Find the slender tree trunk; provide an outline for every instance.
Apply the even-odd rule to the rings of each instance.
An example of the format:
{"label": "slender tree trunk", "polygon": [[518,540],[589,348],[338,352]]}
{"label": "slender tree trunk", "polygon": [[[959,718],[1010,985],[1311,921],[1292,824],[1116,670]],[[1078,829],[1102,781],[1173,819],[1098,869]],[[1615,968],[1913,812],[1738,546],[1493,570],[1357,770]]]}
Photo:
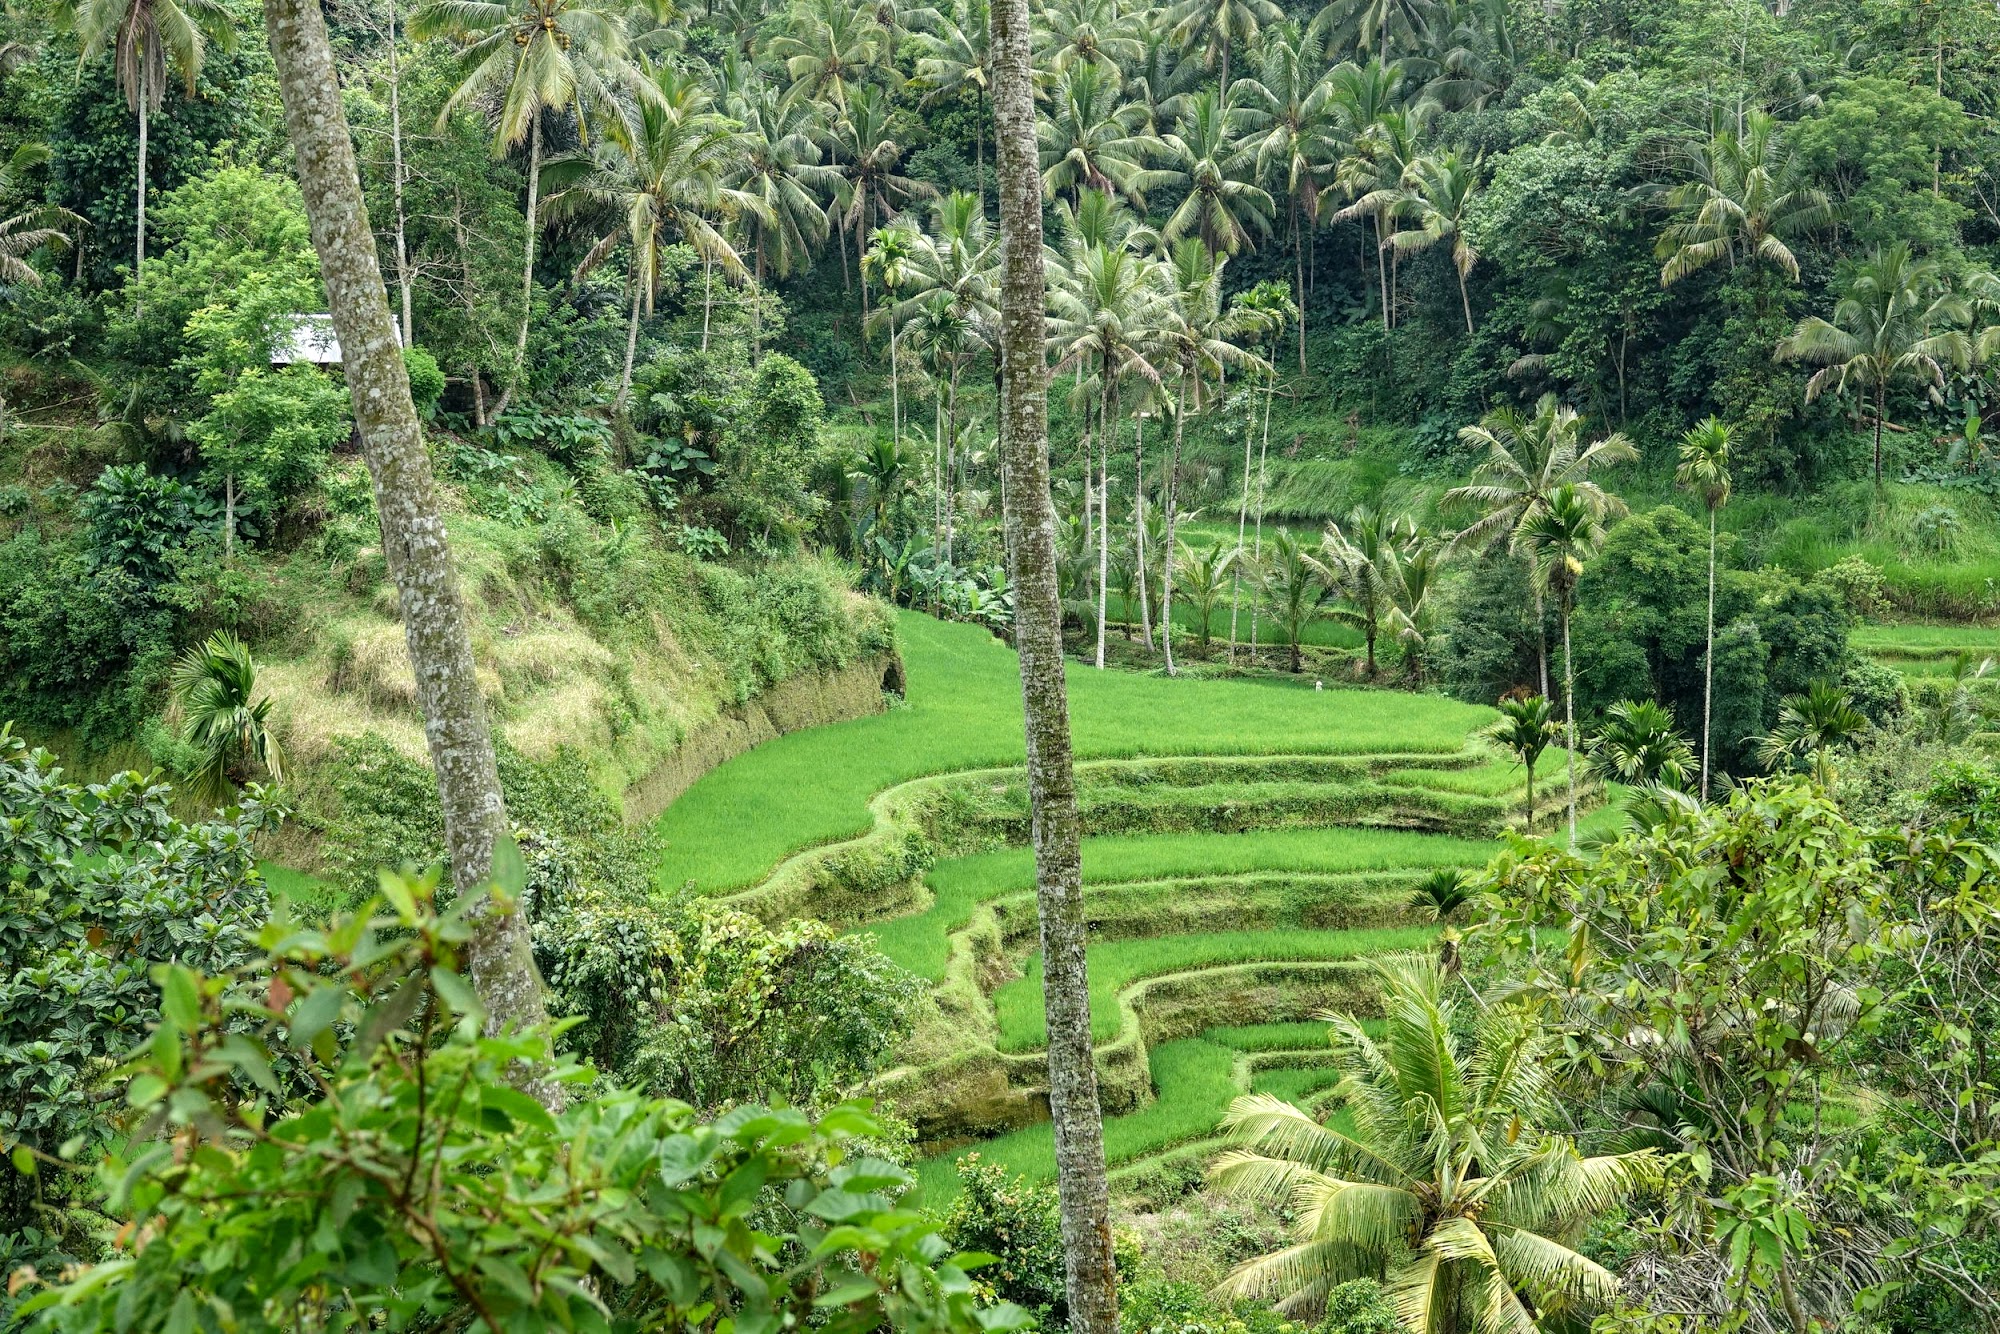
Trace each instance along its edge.
{"label": "slender tree trunk", "polygon": [[703,317],[701,350],[704,354],[709,350],[712,306],[713,281],[712,276],[712,258],[704,254],[703,261]]}
{"label": "slender tree trunk", "polygon": [[1099,671],[1105,668],[1106,630],[1108,615],[1108,560],[1109,538],[1108,467],[1110,422],[1110,372],[1107,360],[1100,370],[1103,386],[1100,401],[1100,415],[1098,437],[1099,469],[1099,527],[1098,598],[1095,665]]}
{"label": "slender tree trunk", "polygon": [[[1257,466],[1257,480],[1254,507],[1254,523],[1253,564],[1261,563],[1261,540],[1271,409],[1275,391],[1275,368],[1273,364],[1267,386],[1266,401]],[[1258,647],[1259,605],[1254,598],[1251,604],[1251,660],[1255,663]],[[1294,671],[1302,670],[1302,663],[1295,661]],[[1295,639],[1294,646],[1296,660],[1298,647]]]}
{"label": "slender tree trunk", "polygon": [[[354,416],[374,485],[385,557],[398,589],[408,648],[442,807],[446,847],[454,885],[468,894],[489,881],[496,847],[508,829],[490,734],[475,672],[466,614],[456,580],[425,444],[396,337],[352,151],[334,60],[318,0],[268,0],[264,11],[298,176],[345,366]],[[535,1026],[547,1022],[526,919],[510,904],[487,903],[468,948],[469,980],[485,1006],[489,1030]],[[547,1106],[561,1105],[561,1086],[540,1083],[530,1089]]]}
{"label": "slender tree trunk", "polygon": [[147,179],[148,173],[150,79],[148,72],[150,63],[143,53],[139,60],[138,137],[137,152],[136,218],[135,283],[142,277],[145,256]]}
{"label": "slender tree trunk", "polygon": [[[1465,273],[1461,271],[1457,274],[1460,291],[1464,316],[1468,335],[1472,336],[1475,332]],[[1622,383],[1622,367],[1621,369],[1621,385]]]}
{"label": "slender tree trunk", "polygon": [[765,256],[765,243],[760,226],[755,255],[755,288],[752,301],[751,364],[753,369],[759,364],[761,351],[761,309],[764,290]]}
{"label": "slender tree trunk", "polygon": [[1146,534],[1143,471],[1143,413],[1134,418],[1134,454],[1135,472],[1134,505],[1134,538],[1142,636],[1145,647],[1150,653],[1155,646],[1150,608],[1150,600],[1146,564]]}
{"label": "slender tree trunk", "polygon": [[633,293],[621,379],[616,400],[616,411],[622,415],[626,409],[633,373],[640,320],[642,285],[635,272],[633,276]]}
{"label": "slender tree trunk", "polygon": [[1710,505],[1710,528],[1707,619],[1707,651],[1705,659],[1705,679],[1703,709],[1702,740],[1701,798],[1704,803],[1708,800],[1711,761],[1711,723],[1713,688],[1713,668],[1716,571],[1716,507]]}
{"label": "slender tree trunk", "polygon": [[946,561],[950,564],[954,553],[954,504],[957,487],[953,480],[956,452],[956,414],[959,369],[955,361],[949,375],[945,417],[946,481],[944,500],[944,538]]}
{"label": "slender tree trunk", "polygon": [[1876,394],[1876,408],[1873,445],[1873,472],[1875,485],[1879,489],[1883,482],[1882,465],[1882,443],[1885,413],[1886,383],[1878,383]]}
{"label": "slender tree trunk", "polygon": [[[1243,476],[1239,508],[1238,556],[1232,571],[1231,612],[1229,650],[1229,661],[1232,666],[1236,661],[1241,574],[1241,552],[1245,544],[1249,504],[1252,464],[1252,449],[1254,438],[1254,398],[1246,411]],[[1222,407],[1226,408],[1226,393],[1221,400]]]}
{"label": "slender tree trunk", "polygon": [[975,128],[976,186],[981,217],[985,216],[985,189],[984,144],[987,131],[986,120],[986,100],[984,87],[977,87],[977,106]]}
{"label": "slender tree trunk", "polygon": [[1534,767],[1532,763],[1523,763],[1526,771],[1526,826],[1529,833],[1533,831],[1535,809],[1534,794]]}
{"label": "slender tree trunk", "polygon": [[899,374],[894,292],[891,287],[887,292],[887,311],[889,326],[889,348],[891,368],[892,412],[892,439],[900,451],[900,409]]}
{"label": "slender tree trunk", "polygon": [[[461,269],[462,297],[465,310],[466,326],[469,330],[478,328],[478,311],[474,295],[476,291],[470,260],[471,249],[464,225],[462,196],[455,189],[453,212],[451,218]],[[477,359],[473,356],[469,366],[474,405],[474,426],[482,430],[486,427],[488,419],[482,371]]]}
{"label": "slender tree trunk", "polygon": [[1378,212],[1373,219],[1377,242],[1376,251],[1378,274],[1378,288],[1382,301],[1382,320],[1384,331],[1389,331],[1392,327],[1390,288],[1383,251],[1385,247],[1381,217]]}
{"label": "slender tree trunk", "polygon": [[1544,699],[1549,698],[1550,688],[1548,670],[1548,648],[1545,627],[1545,606],[1543,590],[1531,567],[1530,576],[1536,626],[1539,683],[1539,692]]}
{"label": "slender tree trunk", "polygon": [[539,176],[541,161],[541,115],[539,110],[531,116],[529,142],[529,166],[528,171],[521,316],[511,372],[494,411],[494,417],[502,416],[525,371],[526,346],[532,320],[533,272],[538,236]]}
{"label": "slender tree trunk", "polygon": [[395,214],[396,262],[401,311],[401,340],[405,349],[413,345],[413,286],[407,247],[407,230],[404,191],[405,179],[400,113],[400,70],[397,40],[399,14],[392,8],[389,35],[389,107],[391,123],[392,165],[392,185]]}
{"label": "slender tree trunk", "polygon": [[993,0],[991,19],[1002,250],[1000,438],[1006,502],[1005,526],[1014,573],[1038,907],[1043,951],[1050,1088],[1070,1329],[1076,1334],[1117,1334],[1118,1317],[1101,1115],[1090,1031],[1077,809],[1064,674],[1054,513],[1047,464],[1047,371],[1044,358],[1045,277],[1028,0]]}
{"label": "slender tree trunk", "polygon": [[1308,295],[1306,283],[1303,230],[1299,226],[1299,208],[1294,195],[1293,212],[1293,226],[1295,246],[1295,284],[1298,296],[1298,310],[1297,325],[1299,374],[1303,377],[1307,373],[1306,350],[1307,308]]}
{"label": "slender tree trunk", "polygon": [[1577,726],[1574,711],[1574,679],[1570,627],[1570,605],[1565,597],[1559,603],[1559,614],[1562,626],[1564,658],[1565,712],[1568,753],[1566,759],[1568,802],[1569,847],[1574,852],[1577,842],[1577,796],[1576,777],[1578,746]]}
{"label": "slender tree trunk", "polygon": [[235,500],[236,496],[235,479],[233,472],[225,473],[225,510],[224,517],[225,561],[233,558],[235,519]]}
{"label": "slender tree trunk", "polygon": [[1184,366],[1178,377],[1173,439],[1163,492],[1166,517],[1163,542],[1161,633],[1165,672],[1170,678],[1176,674],[1172,648],[1172,608],[1176,559],[1177,483],[1184,437],[1184,424],[1187,407],[1187,374]]}

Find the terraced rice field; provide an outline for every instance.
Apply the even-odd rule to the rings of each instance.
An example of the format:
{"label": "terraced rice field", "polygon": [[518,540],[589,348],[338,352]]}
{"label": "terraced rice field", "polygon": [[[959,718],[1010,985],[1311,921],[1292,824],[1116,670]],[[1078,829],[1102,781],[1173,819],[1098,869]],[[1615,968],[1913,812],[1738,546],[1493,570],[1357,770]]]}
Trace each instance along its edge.
{"label": "terraced rice field", "polygon": [[1851,646],[1911,677],[1950,675],[1960,654],[1968,655],[1974,668],[1988,656],[2000,663],[2000,628],[1976,625],[1869,624],[1856,627],[1850,634]]}
{"label": "terraced rice field", "polygon": [[[1408,904],[1415,881],[1435,867],[1483,865],[1503,827],[1519,824],[1520,772],[1475,738],[1490,712],[1443,699],[1384,691],[1324,690],[1288,681],[1186,681],[1073,667],[1069,677],[1078,763],[1093,1024],[1107,1112],[1106,1143],[1119,1191],[1155,1194],[1184,1187],[1205,1164],[1216,1124],[1232,1097],[1255,1088],[1316,1105],[1330,1095],[1322,1014],[1371,1007],[1367,956],[1428,945],[1436,929]],[[933,984],[932,998],[907,1049],[873,1087],[938,1149],[919,1172],[926,1203],[941,1203],[956,1185],[951,1164],[969,1146],[1036,1179],[1053,1173],[1041,1052],[1045,1042],[1015,658],[983,632],[905,614],[900,623],[909,701],[879,716],[783,737],[714,770],[663,814],[663,883],[688,883],[772,918],[803,912],[873,936],[891,958]],[[1537,777],[1553,793],[1564,776],[1553,756]]]}

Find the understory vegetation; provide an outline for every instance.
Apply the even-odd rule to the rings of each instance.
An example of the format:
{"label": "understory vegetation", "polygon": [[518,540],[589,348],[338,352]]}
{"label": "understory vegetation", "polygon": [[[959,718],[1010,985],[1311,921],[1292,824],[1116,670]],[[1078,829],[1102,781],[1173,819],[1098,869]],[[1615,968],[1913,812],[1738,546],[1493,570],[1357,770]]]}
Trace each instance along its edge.
{"label": "understory vegetation", "polygon": [[2000,11],[1979,0],[702,0],[4,0],[0,28],[0,1331],[1002,1334],[2000,1334]]}

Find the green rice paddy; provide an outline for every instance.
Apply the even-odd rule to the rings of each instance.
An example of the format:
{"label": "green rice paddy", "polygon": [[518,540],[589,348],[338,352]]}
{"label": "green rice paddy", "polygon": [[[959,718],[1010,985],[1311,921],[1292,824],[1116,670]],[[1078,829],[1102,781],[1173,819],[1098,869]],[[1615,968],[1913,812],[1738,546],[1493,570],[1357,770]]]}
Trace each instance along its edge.
{"label": "green rice paddy", "polygon": [[[665,845],[659,880],[669,886],[693,881],[702,892],[721,893],[754,884],[790,853],[866,831],[870,797],[895,784],[937,773],[1023,763],[1024,751],[1017,660],[1008,648],[977,627],[939,622],[906,611],[898,624],[909,685],[908,702],[885,713],[780,737],[708,773],[669,807],[655,826]],[[1384,750],[1443,753],[1457,749],[1491,712],[1453,701],[1388,691],[1313,691],[1310,680],[1195,681],[1071,666],[1068,677],[1075,750],[1080,758],[1183,755],[1330,754]]]}

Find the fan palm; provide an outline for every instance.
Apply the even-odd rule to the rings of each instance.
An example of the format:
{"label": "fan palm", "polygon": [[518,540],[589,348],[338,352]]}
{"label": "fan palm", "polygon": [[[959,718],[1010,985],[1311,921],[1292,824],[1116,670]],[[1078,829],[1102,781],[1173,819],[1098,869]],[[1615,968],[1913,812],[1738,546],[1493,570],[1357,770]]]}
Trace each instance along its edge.
{"label": "fan palm", "polygon": [[235,19],[223,0],[58,0],[59,19],[74,30],[80,48],[79,65],[110,51],[118,84],[137,121],[137,179],[135,201],[135,280],[143,274],[146,234],[146,204],[150,117],[161,109],[170,73],[180,75],[191,98],[210,43],[231,50],[235,44]]}
{"label": "fan palm", "polygon": [[1576,843],[1577,800],[1576,791],[1577,722],[1574,703],[1574,666],[1571,639],[1571,616],[1576,588],[1587,563],[1601,550],[1605,537],[1600,508],[1574,486],[1565,485],[1552,492],[1545,506],[1528,517],[1520,531],[1521,545],[1534,563],[1537,581],[1555,600],[1562,634],[1564,655],[1564,716],[1567,734],[1569,842],[1573,849]]}
{"label": "fan palm", "polygon": [[[1467,484],[1448,491],[1442,499],[1444,507],[1475,507],[1483,513],[1453,539],[1453,545],[1483,545],[1505,534],[1512,550],[1520,551],[1520,536],[1527,521],[1546,506],[1549,497],[1558,487],[1571,486],[1608,517],[1624,513],[1623,503],[1589,479],[1593,470],[1637,458],[1637,450],[1621,432],[1587,444],[1582,443],[1582,421],[1578,414],[1547,393],[1528,414],[1508,405],[1489,413],[1478,425],[1460,429],[1461,441],[1486,453]],[[1535,595],[1540,691],[1548,695],[1547,646],[1541,630],[1544,608],[1539,583]]]}
{"label": "fan palm", "polygon": [[172,678],[173,695],[183,716],[183,735],[201,757],[188,785],[197,799],[218,804],[226,800],[257,766],[274,781],[283,781],[282,752],[268,722],[273,702],[267,697],[255,700],[256,670],[248,646],[226,630],[187,650],[176,664]]}
{"label": "fan palm", "polygon": [[1630,785],[1683,787],[1693,766],[1693,751],[1666,708],[1654,700],[1624,700],[1613,704],[1606,710],[1606,719],[1590,746],[1595,765],[1608,777]]}
{"label": "fan palm", "polygon": [[1229,108],[1215,93],[1204,91],[1190,96],[1173,132],[1161,139],[1173,182],[1185,186],[1187,193],[1162,230],[1169,241],[1197,234],[1210,254],[1225,253],[1232,255],[1254,244],[1254,236],[1267,234],[1274,207],[1270,194],[1255,183],[1257,145],[1241,136],[1243,113]]}
{"label": "fan palm", "polygon": [[1203,49],[1210,67],[1219,67],[1218,102],[1225,107],[1230,106],[1230,71],[1231,47],[1238,42],[1254,46],[1264,25],[1281,21],[1285,11],[1273,0],[1177,0],[1166,13],[1174,39],[1185,50]]}
{"label": "fan palm", "polygon": [[1404,168],[1395,213],[1415,218],[1418,227],[1392,233],[1388,242],[1398,254],[1419,252],[1443,241],[1449,241],[1468,336],[1475,332],[1466,280],[1479,255],[1470,241],[1465,225],[1478,189],[1478,161],[1467,162],[1455,151],[1448,150],[1438,154],[1419,157]]}
{"label": "fan palm", "polygon": [[1717,517],[1720,507],[1727,502],[1731,491],[1729,468],[1732,435],[1731,428],[1712,415],[1683,434],[1676,476],[1677,483],[1696,492],[1702,499],[1709,516],[1708,582],[1700,789],[1701,800],[1707,801],[1710,773],[1717,531]]}
{"label": "fan palm", "polygon": [[1115,192],[1143,208],[1146,191],[1173,179],[1170,173],[1146,167],[1158,142],[1143,129],[1143,110],[1138,105],[1121,102],[1116,71],[1085,60],[1074,64],[1056,74],[1047,114],[1037,119],[1037,138],[1044,190],[1053,199],[1066,192],[1077,205],[1086,190]]}
{"label": "fan palm", "polygon": [[[45,246],[55,250],[70,243],[64,228],[84,225],[85,220],[68,210],[49,205],[34,205],[13,216],[0,216],[0,291],[7,285],[38,285],[42,277],[28,262],[28,256]],[[19,145],[7,159],[0,162],[0,206],[4,206],[27,170],[49,158],[47,146],[32,142]]]}
{"label": "fan palm", "polygon": [[1828,389],[1871,396],[1875,407],[1873,469],[1876,485],[1882,482],[1882,440],[1888,388],[1907,380],[1934,386],[1943,384],[1945,368],[1966,365],[1973,343],[1957,326],[1970,318],[1966,303],[1944,287],[1941,271],[1935,261],[1914,258],[1905,241],[1878,248],[1847,273],[1830,321],[1816,316],[1804,318],[1775,348],[1778,361],[1802,361],[1823,367],[1807,383],[1807,402]]}
{"label": "fan palm", "polygon": [[624,20],[626,5],[619,0],[424,0],[412,14],[407,28],[414,40],[448,37],[459,47],[459,75],[439,114],[440,127],[460,108],[498,101],[493,147],[497,156],[526,141],[528,154],[521,312],[513,361],[506,387],[493,415],[502,413],[522,374],[532,313],[534,263],[538,241],[543,112],[572,111],[587,134],[591,120],[614,111],[620,86],[629,87],[643,99],[647,94],[629,60]]}
{"label": "fan palm", "polygon": [[1443,923],[1474,897],[1472,873],[1461,867],[1440,867],[1419,880],[1412,894],[1411,905],[1426,910],[1434,921]]}
{"label": "fan palm", "polygon": [[1319,225],[1320,203],[1346,147],[1343,116],[1334,101],[1332,76],[1323,70],[1323,53],[1317,37],[1283,25],[1267,32],[1257,79],[1239,85],[1248,113],[1245,121],[1257,127],[1255,142],[1259,174],[1283,188],[1294,253],[1294,289],[1297,311],[1299,373],[1305,373],[1306,308],[1308,303],[1306,260],[1307,239]]}
{"label": "fan palm", "polygon": [[1505,698],[1497,704],[1502,717],[1485,733],[1511,754],[1524,767],[1526,784],[1525,799],[1527,828],[1532,830],[1535,812],[1534,777],[1537,764],[1548,746],[1560,733],[1551,702],[1543,694],[1523,697]]}
{"label": "fan palm", "polygon": [[1266,608],[1279,628],[1289,652],[1290,670],[1297,675],[1303,669],[1302,642],[1308,628],[1323,617],[1337,596],[1334,571],[1307,550],[1290,533],[1281,529],[1275,534],[1270,552],[1263,560],[1256,579]]}
{"label": "fan palm", "polygon": [[1847,693],[1834,683],[1822,681],[1813,683],[1806,692],[1785,696],[1775,726],[1759,745],[1758,754],[1761,763],[1773,770],[1796,763],[1808,763],[1819,786],[1830,788],[1835,777],[1833,751],[1866,729],[1869,721],[1853,704]]}
{"label": "fan palm", "polygon": [[1713,263],[1769,264],[1797,282],[1800,266],[1788,243],[1835,222],[1836,211],[1826,192],[1813,186],[1801,164],[1783,143],[1775,119],[1762,110],[1750,110],[1739,127],[1722,125],[1703,141],[1680,146],[1684,180],[1664,193],[1665,205],[1687,215],[1665,227],[1656,249],[1663,261],[1661,285],[1669,285]]}
{"label": "fan palm", "polygon": [[1383,1278],[1399,1321],[1413,1334],[1468,1334],[1474,1330],[1536,1331],[1550,1318],[1587,1320],[1617,1292],[1616,1277],[1572,1247],[1583,1227],[1642,1189],[1658,1172],[1651,1151],[1584,1158],[1570,1140],[1548,1127],[1564,1119],[1545,1070],[1557,1044],[1529,1011],[1494,1007],[1467,1016],[1447,994],[1447,973],[1435,958],[1402,954],[1370,961],[1380,989],[1385,1032],[1379,1043],[1352,1014],[1335,1015],[1329,1033],[1339,1101],[1352,1119],[1352,1130],[1338,1130],[1268,1093],[1236,1099],[1222,1125],[1240,1145],[1217,1160],[1211,1176],[1225,1192],[1290,1209],[1293,1244],[1240,1265],[1220,1287],[1227,1297],[1274,1299],[1282,1312],[1317,1305],[1334,1285],[1355,1278]]}

